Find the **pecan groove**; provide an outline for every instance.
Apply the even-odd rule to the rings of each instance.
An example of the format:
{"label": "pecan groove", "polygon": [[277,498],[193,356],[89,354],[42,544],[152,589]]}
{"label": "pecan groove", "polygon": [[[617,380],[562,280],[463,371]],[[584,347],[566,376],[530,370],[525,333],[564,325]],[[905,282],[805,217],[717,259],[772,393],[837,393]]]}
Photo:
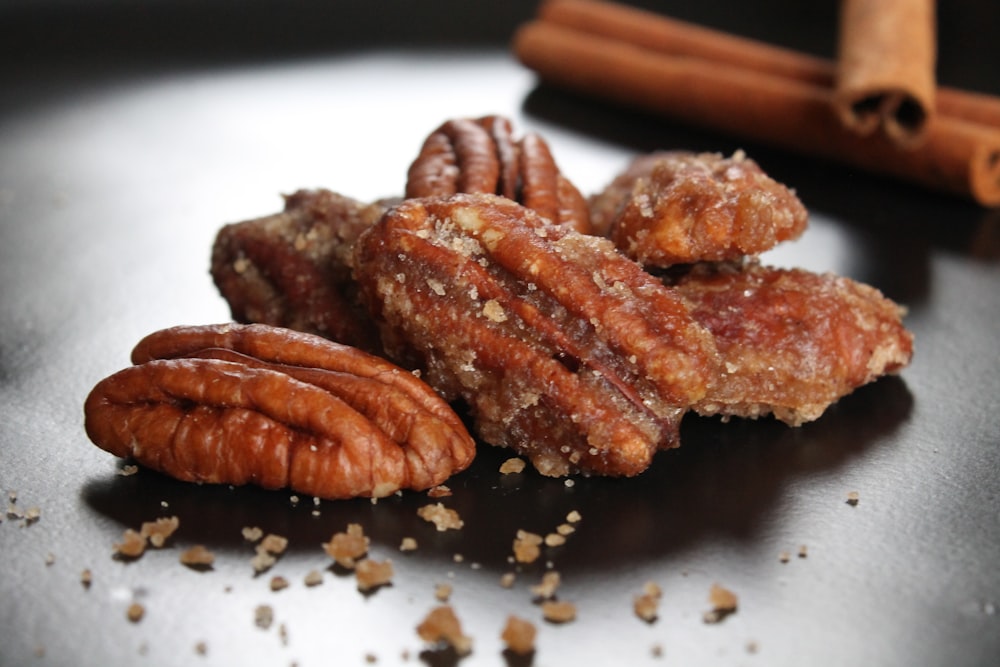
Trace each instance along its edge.
{"label": "pecan groove", "polygon": [[183,480],[235,484],[253,483],[269,489],[285,487],[322,498],[379,497],[403,488],[421,490],[435,486],[472,462],[475,445],[458,416],[431,388],[410,373],[376,356],[311,335],[263,325],[213,325],[165,329],[143,339],[133,351],[133,365],[99,382],[85,402],[86,429],[91,439],[105,450]]}

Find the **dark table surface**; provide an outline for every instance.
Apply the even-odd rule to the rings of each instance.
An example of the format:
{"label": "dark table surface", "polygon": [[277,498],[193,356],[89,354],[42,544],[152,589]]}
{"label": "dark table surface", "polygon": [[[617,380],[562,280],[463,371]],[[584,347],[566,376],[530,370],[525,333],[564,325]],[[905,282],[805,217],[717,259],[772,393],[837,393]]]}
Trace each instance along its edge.
{"label": "dark table surface", "polygon": [[[536,665],[990,665],[1000,660],[1000,343],[1000,215],[969,202],[540,87],[507,51],[511,31],[535,12],[534,3],[408,2],[1,2],[0,15],[0,486],[11,509],[0,524],[0,665],[274,665],[449,664],[454,656],[427,650],[413,628],[437,602],[435,585],[452,585],[451,603],[475,644],[464,665],[506,664],[498,634],[509,613],[538,625]],[[230,313],[208,277],[208,250],[220,225],[277,211],[281,193],[321,185],[364,200],[401,192],[407,167],[427,133],[447,118],[499,112],[546,137],[564,171],[586,192],[598,190],[634,155],[656,149],[745,150],[773,175],[796,189],[812,215],[804,238],[768,254],[769,263],[833,271],[867,282],[906,305],[917,343],[912,367],[849,395],[815,423],[793,430],[773,422],[687,420],[682,448],[660,454],[651,469],[635,479],[545,479],[532,472],[503,477],[496,470],[506,454],[484,446],[472,468],[448,482],[465,529],[440,533],[415,516],[427,496],[413,493],[378,501],[318,502],[283,492],[183,484],[146,471],[122,477],[121,463],[89,443],[82,429],[82,401],[95,382],[128,364],[128,351],[141,336],[165,326],[226,321]],[[835,3],[707,1],[659,3],[669,13],[827,56],[834,52]],[[940,78],[943,83],[1000,93],[997,3],[947,2],[940,5]],[[375,558],[392,558],[396,573],[392,586],[362,596],[351,577],[330,571],[320,544],[352,521],[364,525]],[[512,589],[499,586],[517,529],[548,533],[573,509],[583,516],[576,532],[536,563],[521,567]],[[178,516],[181,526],[166,547],[125,564],[111,555],[124,530],[160,516]],[[559,597],[577,604],[578,619],[560,626],[544,622],[530,590],[549,567],[562,574]],[[245,525],[288,537],[288,550],[268,573],[254,577]],[[719,625],[704,624],[708,590],[716,581],[739,595],[739,610]],[[647,624],[633,615],[632,600],[649,580],[664,590],[658,620]],[[211,571],[193,571],[177,562],[183,548],[202,543],[217,555]],[[254,625],[259,604],[274,610],[270,629]],[[138,624],[125,619],[133,600],[147,609]],[[302,580],[311,569],[323,572],[323,584],[308,588]],[[418,539],[416,552],[398,550],[404,535]],[[271,576],[285,576],[291,586],[273,593]],[[34,522],[16,518],[33,507],[40,513]]]}

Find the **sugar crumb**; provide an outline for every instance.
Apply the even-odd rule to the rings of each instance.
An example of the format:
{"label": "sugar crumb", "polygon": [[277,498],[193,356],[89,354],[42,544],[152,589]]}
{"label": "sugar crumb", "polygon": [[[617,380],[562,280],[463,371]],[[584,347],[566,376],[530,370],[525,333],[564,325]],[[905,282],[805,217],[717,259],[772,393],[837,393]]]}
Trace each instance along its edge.
{"label": "sugar crumb", "polygon": [[512,457],[504,461],[499,468],[499,472],[505,475],[522,473],[526,466],[525,460],[516,457]]}
{"label": "sugar crumb", "polygon": [[357,563],[355,567],[355,574],[358,589],[363,592],[371,591],[383,586],[391,584],[394,572],[391,560],[377,561],[369,558],[365,558]]}
{"label": "sugar crumb", "polygon": [[365,536],[362,526],[356,523],[350,523],[345,531],[336,533],[331,537],[330,541],[322,545],[326,553],[339,565],[347,569],[352,569],[356,566],[356,562],[367,553],[369,546],[369,538]]}
{"label": "sugar crumb", "polygon": [[713,624],[721,622],[726,617],[736,611],[738,606],[738,598],[733,592],[714,582],[710,590],[708,598],[712,608],[704,614],[703,618],[705,623]]}
{"label": "sugar crumb", "polygon": [[433,523],[438,531],[444,531],[450,529],[460,529],[465,525],[456,510],[447,508],[441,503],[423,506],[417,510],[417,514],[426,521]]}
{"label": "sugar crumb", "polygon": [[506,621],[500,637],[509,651],[522,656],[530,654],[535,650],[535,643],[537,630],[532,622],[510,614]]}
{"label": "sugar crumb", "polygon": [[433,644],[446,644],[451,646],[459,656],[469,655],[472,649],[472,639],[464,634],[460,622],[451,606],[443,605],[432,609],[416,628],[418,636],[426,642]]}
{"label": "sugar crumb", "polygon": [[195,568],[207,568],[212,566],[215,558],[214,554],[202,545],[195,545],[181,553],[179,561],[184,565]]}
{"label": "sugar crumb", "polygon": [[576,606],[572,603],[565,601],[551,600],[547,600],[542,603],[541,608],[543,616],[546,620],[552,623],[566,623],[576,619]]}

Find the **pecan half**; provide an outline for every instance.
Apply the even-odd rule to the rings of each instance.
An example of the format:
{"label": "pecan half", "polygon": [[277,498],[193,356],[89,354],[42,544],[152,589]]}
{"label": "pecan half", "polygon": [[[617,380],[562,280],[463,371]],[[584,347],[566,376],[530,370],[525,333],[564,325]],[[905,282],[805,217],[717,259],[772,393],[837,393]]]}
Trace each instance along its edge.
{"label": "pecan half", "polygon": [[687,406],[702,398],[716,373],[718,358],[711,335],[691,318],[686,301],[615,250],[607,239],[580,234],[565,226],[553,226],[536,213],[508,199],[489,195],[455,195],[406,201],[389,211],[380,222],[362,235],[355,247],[355,272],[364,296],[381,325],[386,351],[399,357],[419,360],[428,382],[447,396],[460,396],[470,407],[478,435],[488,443],[511,447],[529,458],[542,474],[557,476],[579,471],[608,475],[634,475],[647,468],[657,448],[677,445],[679,420]]}
{"label": "pecan half", "polygon": [[518,140],[514,138],[511,121],[496,115],[474,119],[455,119],[446,121],[427,138],[418,156],[409,168],[406,192],[408,198],[442,196],[460,193],[479,193],[499,195],[518,202],[554,223],[565,223],[582,233],[591,233],[589,208],[585,197],[561,172],[555,162],[547,143],[536,133],[528,133]]}
{"label": "pecan half", "polygon": [[737,264],[699,265],[678,280],[675,289],[693,304],[693,317],[711,331],[723,360],[719,376],[703,399],[692,407],[701,414],[758,418],[769,413],[792,426],[816,419],[837,399],[885,374],[896,373],[909,363],[913,350],[913,335],[901,324],[905,310],[871,287],[833,274],[816,274],[800,269],[778,269],[750,262],[743,266]]}
{"label": "pecan half", "polygon": [[359,234],[377,221],[387,208],[384,202],[367,204],[328,190],[299,190],[287,198],[284,212],[224,226],[217,234],[212,250],[211,273],[220,292],[229,304],[233,318],[241,323],[262,323],[317,334],[345,344],[377,352],[377,337],[364,309],[358,303],[350,266],[352,245]]}
{"label": "pecan half", "polygon": [[298,492],[324,498],[381,497],[402,489],[423,490],[437,485],[472,462],[475,444],[454,412],[431,388],[412,374],[376,356],[311,335],[269,326],[236,324],[170,328],[152,334],[135,346],[132,366],[99,382],[85,401],[85,429],[95,444],[117,456],[133,458],[143,465],[186,481],[237,484],[252,483],[270,489],[289,487]]}
{"label": "pecan half", "polygon": [[793,192],[764,173],[755,162],[739,151],[728,159],[719,154],[675,151],[655,153],[639,157],[600,193],[590,199],[593,225],[597,233],[607,235],[623,253],[646,266],[661,267],[694,262],[732,260],[766,251],[780,242],[801,236],[808,223],[807,210]]}

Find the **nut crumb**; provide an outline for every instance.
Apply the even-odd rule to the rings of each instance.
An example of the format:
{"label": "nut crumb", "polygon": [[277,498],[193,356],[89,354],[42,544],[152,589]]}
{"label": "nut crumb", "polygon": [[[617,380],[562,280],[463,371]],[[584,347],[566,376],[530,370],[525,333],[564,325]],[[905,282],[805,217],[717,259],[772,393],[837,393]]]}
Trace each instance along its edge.
{"label": "nut crumb", "polygon": [[54,564],[56,559],[55,555],[50,552],[46,554],[45,560],[45,564],[46,566],[50,566]]}
{"label": "nut crumb", "polygon": [[181,553],[180,558],[180,562],[187,566],[195,568],[207,568],[212,566],[215,558],[214,554],[202,545],[195,545]]}
{"label": "nut crumb", "polygon": [[567,523],[574,524],[580,522],[582,518],[581,514],[576,510],[572,510],[567,514],[566,519]]}
{"label": "nut crumb", "polygon": [[264,604],[256,607],[254,611],[254,622],[257,627],[265,630],[269,629],[273,622],[273,609],[268,605]]}
{"label": "nut crumb", "polygon": [[441,502],[436,504],[428,505],[422,507],[417,510],[417,514],[426,521],[435,524],[437,530],[442,532],[449,529],[461,529],[465,524],[454,509],[446,508]]}
{"label": "nut crumb", "polygon": [[323,544],[324,550],[337,564],[346,569],[352,569],[356,566],[356,562],[367,553],[369,546],[369,538],[365,536],[361,524],[351,523],[347,527],[345,532],[335,533],[328,542]]}
{"label": "nut crumb", "polygon": [[804,544],[799,547],[798,554],[798,558],[807,558],[808,554],[808,546]]}
{"label": "nut crumb", "polygon": [[552,623],[566,623],[575,620],[576,616],[576,608],[574,604],[566,601],[547,600],[542,603],[541,608],[543,616],[546,620]]}
{"label": "nut crumb", "polygon": [[535,651],[536,627],[530,621],[511,615],[507,619],[501,634],[501,639],[506,645],[508,650],[519,655],[527,655]]}
{"label": "nut crumb", "polygon": [[140,531],[140,535],[149,541],[149,544],[156,548],[162,548],[167,540],[179,527],[179,517],[173,516],[171,517],[162,517],[150,522],[144,522],[141,526]]}
{"label": "nut crumb", "polygon": [[459,656],[468,655],[472,649],[472,639],[464,634],[460,623],[452,608],[446,604],[432,609],[416,628],[418,634],[425,642],[437,644],[444,643],[450,645]]}
{"label": "nut crumb", "polygon": [[548,571],[543,576],[541,582],[537,585],[531,587],[531,593],[538,599],[545,600],[553,598],[561,582],[560,574],[556,571]]}
{"label": "nut crumb", "polygon": [[357,562],[355,569],[355,573],[358,589],[363,592],[371,591],[377,588],[391,584],[394,573],[391,560],[377,561],[367,558]]}
{"label": "nut crumb", "polygon": [[783,551],[779,553],[778,559],[782,563],[789,563],[791,556],[788,551]]}
{"label": "nut crumb", "polygon": [[202,656],[207,655],[208,651],[207,643],[204,641],[198,641],[195,645],[194,649],[196,654]]}
{"label": "nut crumb", "polygon": [[664,652],[663,646],[659,643],[655,643],[651,648],[651,655],[655,658],[659,658],[663,656]]}
{"label": "nut crumb", "polygon": [[121,542],[115,543],[113,546],[116,556],[132,559],[138,558],[144,553],[147,542],[146,537],[140,534],[139,532],[129,528],[124,530]]}
{"label": "nut crumb", "polygon": [[565,545],[566,539],[564,535],[557,533],[550,533],[545,536],[544,542],[546,546],[551,547],[555,547]]}
{"label": "nut crumb", "polygon": [[412,537],[403,537],[399,548],[401,551],[415,551],[418,547],[417,541]]}
{"label": "nut crumb", "polygon": [[516,579],[516,575],[512,572],[507,572],[502,575],[500,579],[500,583],[501,587],[509,589],[513,587]]}
{"label": "nut crumb", "polygon": [[721,622],[725,617],[735,612],[738,606],[738,598],[733,592],[717,584],[713,584],[709,593],[709,601],[713,608],[705,613],[703,617],[705,623],[713,624]]}
{"label": "nut crumb", "polygon": [[134,602],[127,607],[126,614],[127,618],[130,622],[137,623],[142,619],[145,613],[145,608],[140,603]]}
{"label": "nut crumb", "polygon": [[567,523],[564,523],[557,526],[556,531],[560,536],[566,537],[575,532],[575,527]]}
{"label": "nut crumb", "polygon": [[276,575],[271,578],[269,585],[271,591],[276,592],[282,590],[286,588],[290,585],[288,580],[284,577],[279,575]]}
{"label": "nut crumb", "polygon": [[544,539],[539,535],[522,530],[518,530],[513,545],[514,556],[517,562],[526,563],[534,562],[540,555],[540,546]]}
{"label": "nut crumb", "polygon": [[289,541],[285,537],[273,534],[269,534],[264,537],[260,544],[260,548],[274,555],[281,555],[286,549]]}
{"label": "nut crumb", "polygon": [[138,466],[133,464],[127,464],[120,467],[116,472],[117,475],[125,477],[135,475],[138,471]]}
{"label": "nut crumb", "polygon": [[312,587],[320,585],[323,583],[323,576],[321,572],[317,570],[312,570],[306,574],[304,578],[304,584],[308,587]]}
{"label": "nut crumb", "polygon": [[263,532],[261,528],[257,527],[244,527],[241,532],[244,539],[250,542],[256,542],[262,538]]}
{"label": "nut crumb", "polygon": [[437,600],[441,602],[446,602],[449,600],[453,590],[451,584],[444,583],[435,585],[435,591],[434,595]]}
{"label": "nut crumb", "polygon": [[850,491],[847,495],[846,503],[851,506],[857,506],[859,503],[860,496],[858,491]]}
{"label": "nut crumb", "polygon": [[644,585],[642,594],[635,597],[633,605],[635,614],[641,619],[647,622],[651,623],[657,619],[659,604],[662,597],[662,591],[658,585],[653,582],[648,582]]}
{"label": "nut crumb", "polygon": [[438,498],[449,497],[452,495],[452,490],[447,486],[442,484],[431,488],[427,492],[427,496],[434,499]]}
{"label": "nut crumb", "polygon": [[92,583],[92,573],[90,569],[85,569],[81,571],[80,580],[81,583],[85,589],[89,589]]}
{"label": "nut crumb", "polygon": [[277,561],[277,556],[281,555],[287,547],[288,542],[287,538],[272,534],[268,534],[255,546],[255,556],[250,560],[256,574],[259,574],[271,568]]}
{"label": "nut crumb", "polygon": [[523,472],[526,466],[525,460],[516,457],[512,457],[504,461],[499,468],[499,472],[504,475],[511,474],[517,474]]}

